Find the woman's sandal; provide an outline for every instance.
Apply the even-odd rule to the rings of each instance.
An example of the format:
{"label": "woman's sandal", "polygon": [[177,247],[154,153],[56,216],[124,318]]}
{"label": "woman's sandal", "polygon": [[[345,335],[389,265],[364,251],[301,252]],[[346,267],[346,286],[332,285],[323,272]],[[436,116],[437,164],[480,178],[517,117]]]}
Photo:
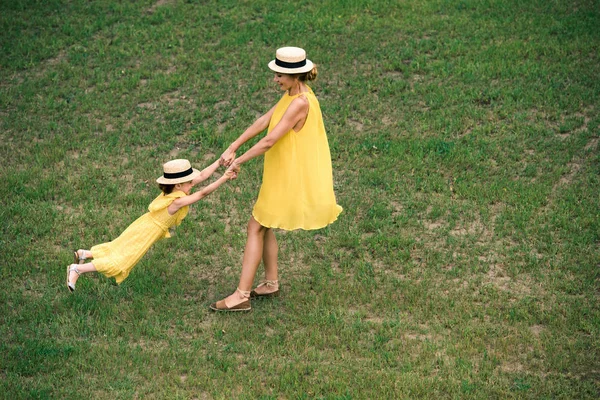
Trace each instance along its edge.
{"label": "woman's sandal", "polygon": [[228,312],[241,311],[251,311],[251,304],[249,299],[250,295],[250,291],[243,291],[238,288],[235,291],[239,291],[246,300],[234,306],[230,307],[227,306],[224,299],[210,305],[210,309],[213,311],[224,311]]}
{"label": "woman's sandal", "polygon": [[70,282],[69,278],[70,274],[72,271],[76,273],[77,273],[78,277],[81,274],[77,267],[78,266],[73,266],[69,265],[68,267],[67,265],[67,286],[71,293],[75,291],[75,284]]}
{"label": "woman's sandal", "polygon": [[74,253],[74,263],[77,264],[81,264],[85,263],[86,259],[84,255],[84,257],[80,257],[79,255],[79,251],[82,251],[85,256],[85,250],[76,250]]}
{"label": "woman's sandal", "polygon": [[[256,290],[252,290],[250,294],[250,298],[265,298],[278,297],[280,292],[279,287],[276,291],[268,293],[261,294],[256,292]],[[264,280],[256,287],[258,288],[266,285],[269,288],[278,285],[278,280]]]}

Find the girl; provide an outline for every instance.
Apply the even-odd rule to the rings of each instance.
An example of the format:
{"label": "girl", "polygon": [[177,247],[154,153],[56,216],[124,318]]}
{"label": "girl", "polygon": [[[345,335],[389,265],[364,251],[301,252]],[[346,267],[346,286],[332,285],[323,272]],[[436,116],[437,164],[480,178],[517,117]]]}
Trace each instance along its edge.
{"label": "girl", "polygon": [[[97,245],[88,250],[80,249],[74,252],[75,263],[67,266],[67,287],[73,293],[75,286],[80,274],[97,271],[108,277],[115,277],[117,285],[121,283],[129,274],[133,268],[154,243],[161,239],[170,237],[169,228],[179,225],[188,213],[189,206],[211,193],[228,180],[237,178],[237,170],[229,168],[220,178],[197,192],[190,194],[192,188],[212,175],[220,165],[220,159],[201,171],[192,168],[190,162],[184,159],[177,159],[165,163],[163,167],[164,175],[156,180],[162,192],[149,206],[149,212],[143,215],[135,221],[117,238],[110,242]],[[89,258],[94,261],[85,263]]]}

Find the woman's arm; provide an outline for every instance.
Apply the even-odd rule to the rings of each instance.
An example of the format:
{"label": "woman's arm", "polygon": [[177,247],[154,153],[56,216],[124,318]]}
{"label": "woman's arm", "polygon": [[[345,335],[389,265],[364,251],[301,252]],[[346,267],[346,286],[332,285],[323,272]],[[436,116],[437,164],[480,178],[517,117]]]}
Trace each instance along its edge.
{"label": "woman's arm", "polygon": [[274,105],[269,111],[260,117],[249,127],[245,130],[243,134],[238,137],[228,148],[221,156],[220,160],[223,165],[229,166],[235,157],[236,152],[244,143],[257,135],[266,129],[267,129],[275,108]]}
{"label": "woman's arm", "polygon": [[207,167],[205,168],[201,171],[199,176],[192,180],[192,182],[193,186],[194,186],[210,177],[217,169],[220,165],[220,161],[218,158],[217,160]]}
{"label": "woman's arm", "polygon": [[275,143],[295,126],[300,120],[306,116],[309,107],[308,100],[301,96],[293,100],[285,112],[282,118],[276,126],[263,138],[251,148],[242,155],[234,160],[233,163],[236,167],[249,160],[263,154],[271,148]]}
{"label": "woman's arm", "polygon": [[190,205],[200,200],[217,189],[220,186],[227,181],[236,177],[237,173],[236,169],[229,169],[219,178],[215,181],[198,191],[190,195],[183,197],[178,198],[171,203],[167,209],[170,215],[172,215],[178,211],[182,207]]}

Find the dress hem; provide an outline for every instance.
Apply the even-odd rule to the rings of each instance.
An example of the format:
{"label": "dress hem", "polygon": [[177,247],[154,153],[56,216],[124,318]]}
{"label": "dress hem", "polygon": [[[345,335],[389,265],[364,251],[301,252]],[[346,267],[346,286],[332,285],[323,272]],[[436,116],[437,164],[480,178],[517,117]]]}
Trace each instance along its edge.
{"label": "dress hem", "polygon": [[306,231],[322,229],[330,225],[336,221],[343,210],[340,205],[340,211],[328,222],[323,225],[320,225],[316,227],[308,227],[298,226],[293,228],[287,227],[283,224],[270,224],[261,222],[255,214],[254,209],[251,216],[262,226],[272,229],[280,229],[288,231],[292,231],[301,229]]}

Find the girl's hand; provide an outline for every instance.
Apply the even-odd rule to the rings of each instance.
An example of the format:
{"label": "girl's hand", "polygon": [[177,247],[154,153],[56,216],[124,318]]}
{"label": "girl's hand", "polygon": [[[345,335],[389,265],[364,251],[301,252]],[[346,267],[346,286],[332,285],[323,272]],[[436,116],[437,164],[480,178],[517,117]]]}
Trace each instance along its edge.
{"label": "girl's hand", "polygon": [[233,180],[237,178],[237,172],[227,169],[229,170],[225,171],[224,176],[229,180]]}
{"label": "girl's hand", "polygon": [[235,152],[230,149],[232,148],[228,148],[228,149],[224,151],[220,158],[220,165],[229,167],[235,158]]}
{"label": "girl's hand", "polygon": [[225,171],[224,175],[228,177],[229,181],[230,180],[236,179],[239,171],[240,171],[240,167],[236,163],[232,163],[232,165]]}

